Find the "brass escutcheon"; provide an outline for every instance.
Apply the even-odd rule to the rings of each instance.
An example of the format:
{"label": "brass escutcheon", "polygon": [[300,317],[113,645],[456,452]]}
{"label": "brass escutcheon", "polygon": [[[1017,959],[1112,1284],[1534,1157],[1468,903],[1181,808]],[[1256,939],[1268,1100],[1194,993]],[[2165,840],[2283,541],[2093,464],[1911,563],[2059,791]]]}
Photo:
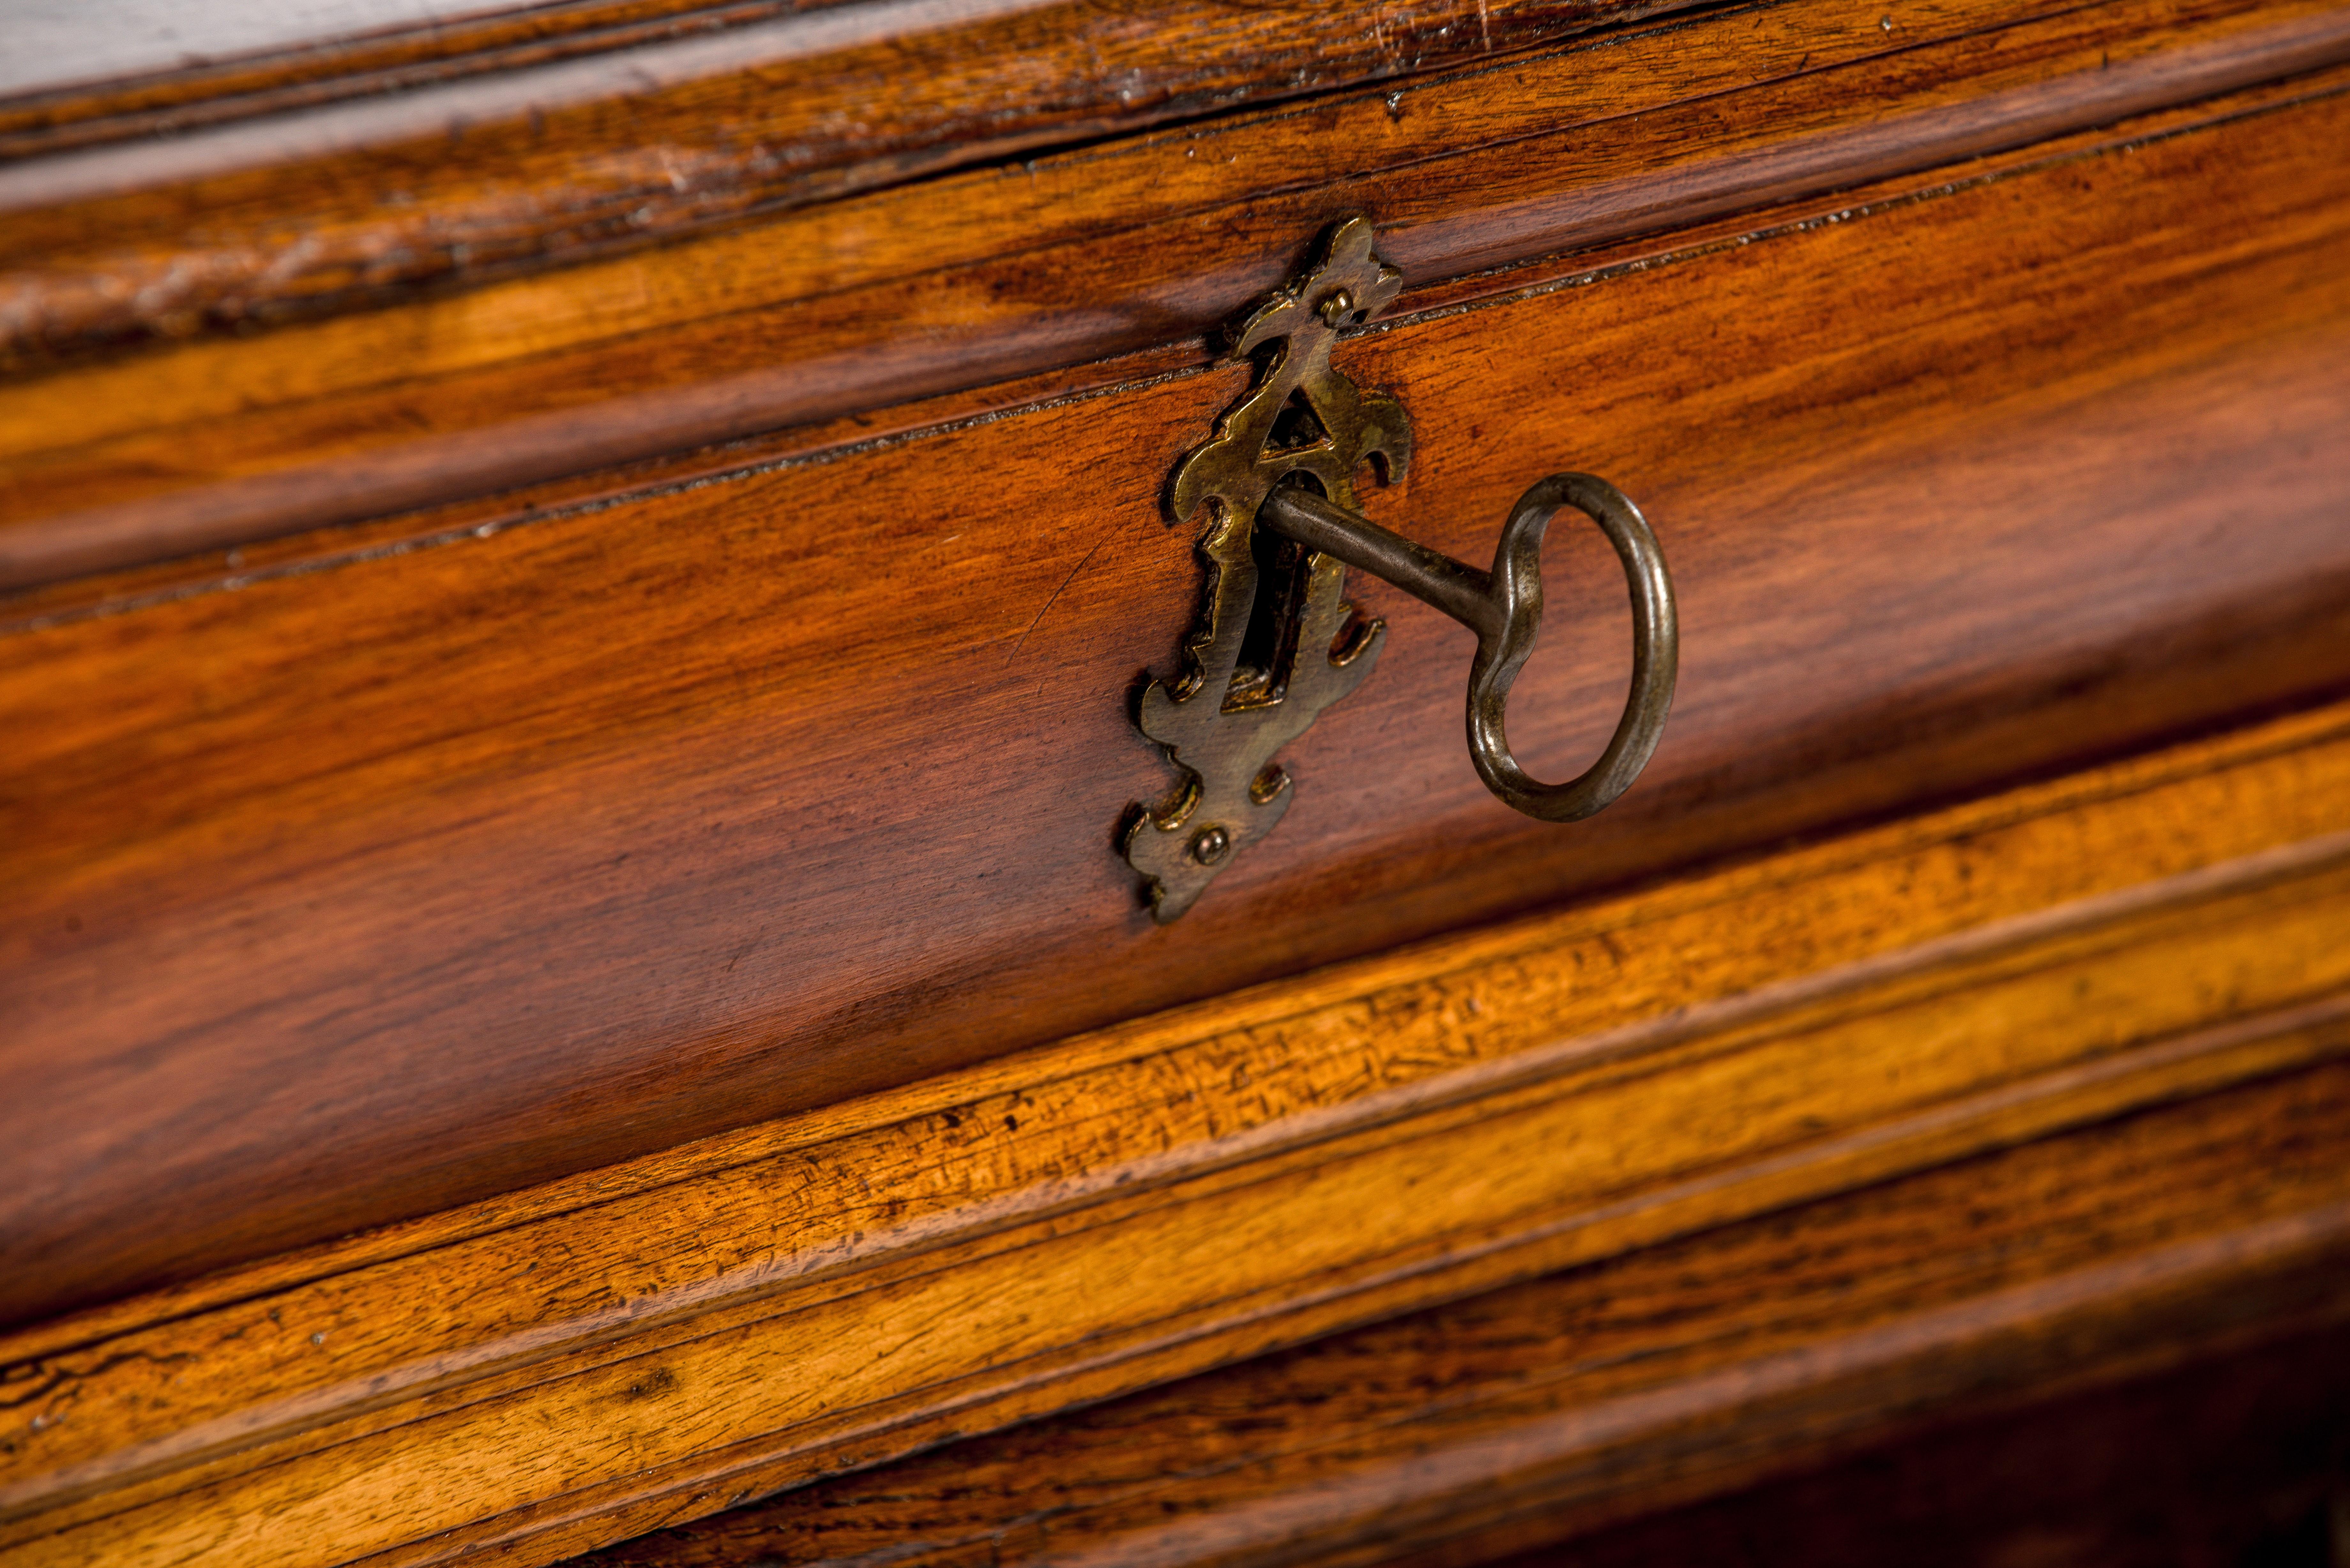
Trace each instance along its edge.
{"label": "brass escutcheon", "polygon": [[[1637,506],[1612,485],[1589,474],[1555,474],[1535,483],[1511,510],[1490,573],[1428,549],[1359,515],[1353,483],[1367,464],[1387,483],[1403,476],[1412,451],[1409,419],[1393,396],[1360,389],[1329,365],[1340,328],[1363,323],[1395,299],[1403,280],[1374,254],[1371,223],[1357,215],[1333,227],[1304,276],[1258,305],[1236,333],[1229,358],[1257,361],[1253,384],[1174,470],[1166,498],[1174,523],[1209,514],[1201,550],[1211,574],[1204,615],[1184,643],[1184,673],[1173,682],[1151,681],[1135,720],[1182,774],[1174,794],[1156,808],[1131,807],[1124,853],[1146,879],[1158,921],[1180,919],[1220,871],[1280,822],[1294,791],[1274,755],[1367,676],[1386,639],[1383,621],[1359,619],[1342,597],[1347,565],[1382,577],[1469,627],[1479,639],[1469,683],[1467,719],[1471,760],[1491,791],[1516,810],[1546,822],[1572,822],[1599,812],[1632,784],[1656,748],[1669,710],[1677,673],[1678,626],[1671,585],[1656,536]],[[1534,647],[1543,606],[1539,553],[1551,518],[1564,507],[1590,515],[1615,545],[1627,576],[1634,619],[1634,669],[1628,701],[1607,747],[1590,770],[1561,785],[1528,776],[1510,753],[1504,722],[1509,690]]]}

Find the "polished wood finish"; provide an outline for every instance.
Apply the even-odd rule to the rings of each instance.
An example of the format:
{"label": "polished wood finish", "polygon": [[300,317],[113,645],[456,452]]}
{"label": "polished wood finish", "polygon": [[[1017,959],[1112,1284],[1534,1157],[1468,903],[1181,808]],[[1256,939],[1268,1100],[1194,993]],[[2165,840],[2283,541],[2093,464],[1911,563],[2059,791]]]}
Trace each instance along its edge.
{"label": "polished wood finish", "polygon": [[[1931,1480],[2059,1411],[2076,1434],[2241,1400],[2319,1436],[2350,1301],[2350,12],[2342,0],[1463,0],[1316,9],[1173,0],[552,0],[91,84],[63,53],[0,113],[0,1568],[421,1568],[467,1560],[625,1568],[786,1563],[1417,1565],[1722,1559],[1724,1538],[1821,1508],[1858,1463]],[[1284,753],[1295,809],[1177,926],[1152,926],[1119,829],[1173,781],[1132,712],[1199,610],[1199,537],[1164,517],[1169,474],[1251,372],[1216,358],[1222,328],[1354,213],[1409,286],[1337,344],[1338,369],[1409,410],[1419,450],[1363,510],[1441,552],[1482,560],[1510,501],[1543,473],[1598,472],[1645,507],[1679,587],[1681,702],[1653,768],[1604,818],[1561,832],[1506,814],[1461,754],[1465,636],[1378,581],[1352,587],[1390,630],[1376,676]],[[1541,775],[1575,772],[1614,725],[1628,658],[1617,563],[1579,523],[1552,537],[1546,645],[1513,693],[1512,747]],[[2047,1539],[1881,1497],[1799,1554],[1813,1568],[1918,1528],[1953,1563],[2130,1559],[2122,1536]],[[2083,1461],[2029,1478],[2077,1517],[2120,1470]],[[2258,1495],[2306,1522],[2324,1479],[2307,1457]],[[2242,1516],[2180,1526],[2227,1550]]]}
{"label": "polished wood finish", "polygon": [[[1098,361],[1145,351],[1195,368],[1201,337],[1291,271],[1307,237],[1348,211],[1372,213],[1422,309],[1523,285],[1490,269],[1959,161],[2350,58],[2350,16],[2311,0],[2157,0],[2020,17],[1989,0],[1907,9],[1889,34],[1881,6],[1785,3],[1604,37],[1525,60],[1191,128],[877,192],[687,244],[307,326],[83,364],[0,389],[7,524],[0,528],[0,584],[27,582],[268,536],[875,410],[879,431],[919,428],[904,400],[1056,371],[1050,392],[1112,387],[1135,369]],[[877,433],[870,419],[847,431],[802,430],[775,447],[802,454]],[[116,278],[99,290],[113,309],[169,296]],[[206,268],[176,255],[174,279],[196,280]]]}
{"label": "polished wood finish", "polygon": [[[2230,1086],[2345,1060],[2350,1010],[2350,709],[2334,709],[1646,891],[1353,964],[19,1332],[0,1347],[14,1413],[0,1489],[0,1558],[10,1563],[440,1562],[488,1547],[536,1563],[964,1433],[1109,1397],[1309,1337],[2184,1099],[2225,1120]],[[2147,1193],[2085,1165],[2066,1181],[2168,1236],[2169,1251],[2098,1263],[2158,1321],[2176,1268],[2242,1306],[2274,1260],[2334,1248],[2336,1161],[2259,1160],[2221,1138],[2239,1175],[2215,1186],[2165,1155],[2161,1178],[2234,1228],[2217,1240],[2184,1241]],[[2026,1290],[2013,1320],[2056,1333],[2070,1308]],[[1946,1249],[1932,1231],[1903,1233],[1929,1262]]]}
{"label": "polished wood finish", "polygon": [[[2291,1568],[2325,1568],[2332,1485],[2350,1486],[2350,1231],[2344,1229],[2350,1074],[2338,1064],[2115,1122],[1361,1330],[1098,1407],[821,1483],[576,1560],[576,1568],[810,1568],[819,1564],[1209,1564],[1472,1563],[1539,1542],[1508,1568],[1714,1563],[1809,1568],[1851,1563],[2160,1565],[2256,1562],[2230,1552],[2317,1537]],[[1700,1501],[1863,1449],[1867,1459],[1708,1505]]]}
{"label": "polished wood finish", "polygon": [[1361,6],[1305,21],[1286,10],[1167,0],[1110,8],[1048,0],[923,0],[894,6],[754,3],[685,8],[654,3],[577,8],[558,21],[488,17],[458,39],[388,40],[204,75],[180,95],[149,82],[0,109],[20,162],[0,171],[0,209],[9,210],[0,275],[14,298],[5,340],[17,359],[116,341],[230,328],[305,307],[348,307],[416,288],[568,262],[951,167],[1011,159],[1032,148],[1471,60],[1664,7],[1648,0],[1476,0]]}
{"label": "polished wood finish", "polygon": [[[512,515],[474,515],[336,553],[331,538],[233,575],[29,606],[7,634],[5,955],[12,1023],[0,1069],[42,1089],[3,1106],[0,1309],[18,1321],[829,1102],[1244,984],[2338,691],[2350,678],[2343,420],[2350,408],[2350,102],[2326,76],[2184,109],[1920,188],[1912,182],[1638,252],[1362,334],[1339,351],[1350,376],[1401,395],[1420,430],[1420,461],[1369,510],[1451,554],[1474,557],[1530,472],[1598,468],[1648,507],[1679,582],[1687,649],[1675,724],[1644,784],[1604,818],[1567,833],[1519,823],[1484,795],[1460,753],[1461,637],[1374,583],[1358,597],[1391,620],[1393,654],[1289,758],[1301,794],[1288,822],[1174,931],[1152,932],[1113,845],[1121,811],[1169,784],[1118,700],[1148,667],[1167,668],[1197,600],[1192,540],[1157,520],[1163,476],[1239,384],[1236,370],[1190,371],[859,447]],[[1555,550],[1550,642],[1519,686],[1513,735],[1534,768],[1564,774],[1597,745],[1620,701],[1622,590],[1595,538]]]}

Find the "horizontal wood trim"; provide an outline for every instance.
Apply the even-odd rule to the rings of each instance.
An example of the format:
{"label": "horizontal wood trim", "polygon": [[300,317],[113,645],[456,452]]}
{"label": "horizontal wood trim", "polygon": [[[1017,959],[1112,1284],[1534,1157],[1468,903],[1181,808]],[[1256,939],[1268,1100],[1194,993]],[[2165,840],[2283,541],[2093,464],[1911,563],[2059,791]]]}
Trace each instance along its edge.
{"label": "horizontal wood trim", "polygon": [[18,129],[0,179],[0,210],[11,213],[0,254],[13,288],[5,342],[19,355],[265,319],[291,306],[343,306],[401,290],[580,259],[953,166],[1003,161],[1032,148],[1490,57],[1660,7],[1633,0],[1516,0],[1359,7],[1315,16],[1174,0],[1109,8],[1051,0],[866,0],[858,5],[724,5],[659,18],[500,47],[515,27],[494,20],[474,29],[484,47],[393,65],[400,45],[359,53],[357,74],[272,87],[268,68],[215,79],[233,90],[201,106],[180,101],[158,127],[150,84],[131,88],[116,116],[100,101],[50,109],[51,129]]}
{"label": "horizontal wood trim", "polygon": [[2350,709],[2335,709],[1613,901],[1340,968],[573,1181],[19,1333],[1,1349],[11,1401],[0,1547],[8,1563],[438,1562],[492,1545],[538,1563],[754,1493],[1479,1290],[1609,1257],[1774,1209],[2341,1055],[2350,1033]]}
{"label": "horizontal wood trim", "polygon": [[[2206,105],[2190,130],[2085,147],[1638,258],[1361,335],[1340,348],[1347,371],[1404,398],[1422,434],[1412,472],[1367,504],[1433,545],[1474,559],[1531,472],[1601,471],[1642,501],[1667,544],[1688,627],[1675,722],[1642,785],[1602,817],[1564,831],[1522,822],[1490,799],[1460,753],[1461,634],[1377,582],[1354,585],[1399,654],[1285,755],[1301,793],[1282,830],[1175,931],[1151,929],[1111,840],[1121,812],[1170,782],[1124,711],[1139,671],[1169,663],[1198,598],[1195,538],[1159,515],[1166,472],[1237,387],[1231,370],[1187,374],[796,462],[338,552],[318,543],[263,567],[12,625],[0,684],[8,733],[0,945],[13,985],[0,1072],[36,1076],[45,1096],[0,1102],[1,1315],[16,1323],[598,1166],[1230,989],[2159,742],[2245,711],[2321,701],[2350,682],[2350,538],[2339,526],[2350,453],[2334,438],[2350,408],[2349,99]],[[1559,537],[1544,650],[1519,681],[1515,732],[1537,767],[1596,751],[1624,690],[1621,577],[1588,530]]]}
{"label": "horizontal wood trim", "polygon": [[318,14],[274,16],[281,42],[246,49],[219,50],[159,68],[84,72],[0,96],[0,157],[41,157],[141,136],[173,133],[454,77],[504,70],[817,9],[838,0],[743,0],[714,6],[706,0],[553,0],[544,5],[475,6],[419,21],[413,10],[394,25],[335,32],[308,25]]}
{"label": "horizontal wood trim", "polygon": [[[874,192],[679,246],[335,320],[26,378],[0,391],[0,440],[12,523],[0,530],[0,586],[31,583],[389,513],[1177,343],[1196,365],[1201,338],[1294,267],[1302,240],[1347,210],[1372,212],[1415,287],[1406,312],[1460,298],[1446,284],[1506,265],[1948,164],[2350,59],[2350,15],[2320,0],[2148,0],[2015,18],[1988,0],[1953,0],[1906,13],[1888,36],[1881,7],[1789,3],[1655,26],[1513,63],[1030,161],[1014,179],[994,169]],[[163,296],[110,272],[76,286],[113,310]],[[168,264],[188,286],[219,269],[175,252]],[[42,276],[71,272],[53,244]]]}
{"label": "horizontal wood trim", "polygon": [[[2347,1375],[2339,1326],[2349,1315],[2350,1073],[2338,1062],[1803,1206],[1254,1360],[1118,1401],[816,1484],[576,1560],[566,1568],[751,1568],[757,1565],[1111,1563],[1170,1568],[1359,1563],[1469,1564],[1541,1542],[1551,1551],[1519,1566],[1585,1562],[1560,1543],[1630,1515],[1655,1521],[1602,1562],[1685,1562],[1695,1539],[1715,1540],[1738,1561],[1814,1564],[1822,1542],[1844,1542],[1837,1563],[1915,1555],[1921,1517],[1955,1493],[2000,1521],[2033,1560],[2111,1563],[2110,1551],[2145,1530],[2145,1521],[2010,1502],[2002,1491],[2027,1489],[2007,1449],[2019,1444],[2053,1461],[2048,1407],[2092,1387],[2226,1354],[2205,1417],[2239,1408],[2242,1345],[2330,1324],[2332,1352],[2314,1363],[2306,1337],[2262,1352],[2282,1380],[2321,1378],[2298,1407],[2339,1406]],[[2322,1471],[2323,1451],[2292,1453],[2292,1431],[2140,1426],[2094,1432],[2147,1491],[2191,1479],[2213,1496],[2249,1480],[2259,1466],[2224,1463],[2232,1445]],[[1869,1463],[1838,1482],[1832,1504],[1859,1522],[1796,1521],[1794,1499],[1762,1535],[1683,1533],[1690,1503],[1866,1448]],[[1881,1449],[1924,1422],[2000,1412],[2001,1435],[1914,1466],[1908,1495],[1887,1495]],[[2176,1560],[2168,1539],[2130,1563]],[[1945,1531],[1988,1522],[1961,1515],[1931,1521]],[[2007,1561],[1936,1551],[1935,1562]]]}

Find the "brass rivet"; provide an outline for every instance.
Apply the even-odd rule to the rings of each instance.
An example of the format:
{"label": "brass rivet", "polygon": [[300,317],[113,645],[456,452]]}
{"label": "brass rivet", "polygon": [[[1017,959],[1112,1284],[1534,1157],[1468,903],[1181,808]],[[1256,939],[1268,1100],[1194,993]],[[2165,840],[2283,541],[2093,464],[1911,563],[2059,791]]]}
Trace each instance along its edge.
{"label": "brass rivet", "polygon": [[1326,323],[1335,329],[1344,324],[1346,318],[1356,307],[1350,292],[1342,289],[1326,298],[1319,308],[1319,313]]}
{"label": "brass rivet", "polygon": [[1201,864],[1211,866],[1220,861],[1230,849],[1230,836],[1222,826],[1211,826],[1201,830],[1192,839],[1190,846],[1192,857]]}

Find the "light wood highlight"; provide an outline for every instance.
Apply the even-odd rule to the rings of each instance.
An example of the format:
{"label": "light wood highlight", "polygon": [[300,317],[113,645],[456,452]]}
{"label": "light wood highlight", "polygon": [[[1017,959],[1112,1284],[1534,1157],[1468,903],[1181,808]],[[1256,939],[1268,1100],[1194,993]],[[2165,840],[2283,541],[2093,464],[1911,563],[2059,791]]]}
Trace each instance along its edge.
{"label": "light wood highlight", "polygon": [[567,1183],[18,1334],[7,1345],[6,1563],[431,1562],[489,1545],[537,1563],[783,1484],[1343,1327],[2344,1053],[2350,1037],[2350,710],[2335,709],[1622,898],[1334,970]]}
{"label": "light wood highlight", "polygon": [[[1970,1530],[2004,1518],[2014,1555],[1935,1549],[1941,1564],[2151,1565],[2183,1560],[2176,1538],[2147,1538],[2144,1494],[2189,1482],[2229,1520],[2261,1520],[2266,1469],[2321,1480],[2350,1421],[2350,1064],[2335,1061],[1814,1202],[1259,1358],[1116,1401],[819,1483],[577,1560],[576,1568],[931,1568],[1090,1563],[1180,1568],[1483,1563],[1516,1547],[1550,1548],[1513,1568],[1583,1568],[1574,1545],[1619,1519],[1639,1519],[1647,1550],[1617,1549],[1600,1561],[1640,1567],[1708,1560],[1680,1536],[1692,1502],[1858,1452],[1868,1461],[1803,1529],[1708,1536],[1741,1568],[1862,1564],[1913,1555],[1922,1512]],[[2236,1397],[2212,1399],[2204,1420],[2050,1432],[2052,1410],[2188,1363],[2216,1392],[2240,1389],[2249,1346],[2299,1389],[2299,1428],[2230,1426]],[[2133,1483],[2054,1511],[2041,1498],[2010,1508],[2019,1449],[2046,1466],[2066,1441],[2095,1444]],[[1886,1447],[1967,1418],[2007,1428],[1987,1441],[1887,1478]]]}

